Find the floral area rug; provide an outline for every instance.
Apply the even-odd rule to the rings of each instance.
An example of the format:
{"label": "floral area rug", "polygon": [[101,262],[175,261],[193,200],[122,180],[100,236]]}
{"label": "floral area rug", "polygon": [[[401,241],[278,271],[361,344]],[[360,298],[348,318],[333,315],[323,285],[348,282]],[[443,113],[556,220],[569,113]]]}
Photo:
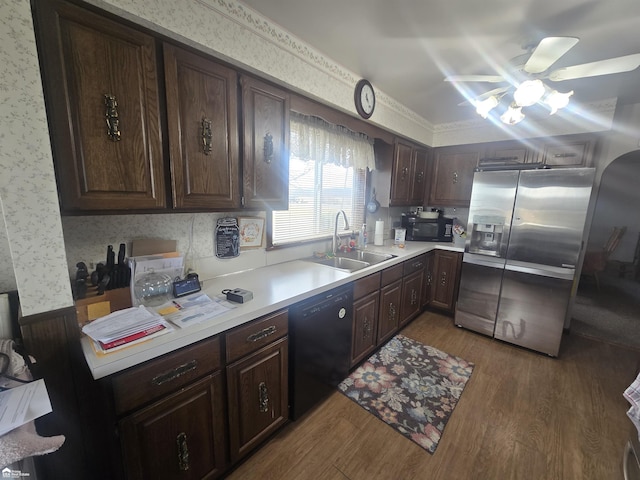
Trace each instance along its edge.
{"label": "floral area rug", "polygon": [[340,383],[339,388],[342,393],[416,443],[429,452],[434,453],[446,425],[472,373],[474,365],[458,357],[455,357],[402,335],[397,335],[354,371],[350,376]]}

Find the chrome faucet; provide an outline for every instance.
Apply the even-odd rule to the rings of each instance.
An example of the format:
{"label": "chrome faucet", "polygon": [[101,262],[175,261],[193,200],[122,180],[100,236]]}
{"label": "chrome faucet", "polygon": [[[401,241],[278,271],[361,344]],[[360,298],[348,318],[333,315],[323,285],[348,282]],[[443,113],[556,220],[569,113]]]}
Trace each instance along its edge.
{"label": "chrome faucet", "polygon": [[332,241],[332,252],[335,257],[337,250],[337,244],[339,240],[338,233],[337,234],[338,226],[338,222],[340,214],[343,216],[345,225],[344,230],[349,230],[349,223],[345,213],[342,209],[336,215],[333,238]]}

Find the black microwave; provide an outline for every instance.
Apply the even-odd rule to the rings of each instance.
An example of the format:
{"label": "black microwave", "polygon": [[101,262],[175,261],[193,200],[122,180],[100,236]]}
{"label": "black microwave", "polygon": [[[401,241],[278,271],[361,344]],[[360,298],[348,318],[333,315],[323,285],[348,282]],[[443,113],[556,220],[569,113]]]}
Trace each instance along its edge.
{"label": "black microwave", "polygon": [[453,242],[453,232],[452,234],[453,219],[440,216],[437,218],[422,218],[414,214],[402,214],[402,227],[406,229],[406,240],[411,241]]}

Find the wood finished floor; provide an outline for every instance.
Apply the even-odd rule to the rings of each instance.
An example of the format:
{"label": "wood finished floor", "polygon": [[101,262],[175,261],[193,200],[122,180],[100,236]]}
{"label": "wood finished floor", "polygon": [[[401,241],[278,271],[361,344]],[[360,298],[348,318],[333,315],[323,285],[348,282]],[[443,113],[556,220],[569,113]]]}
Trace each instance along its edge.
{"label": "wood finished floor", "polygon": [[300,420],[287,426],[230,475],[229,479],[327,480],[428,479],[439,480],[487,479],[604,480],[624,478],[621,464],[623,449],[632,424],[625,415],[628,406],[621,393],[633,381],[640,357],[640,352],[574,335],[565,335],[558,360],[516,347],[455,327],[451,318],[427,312],[412,322],[402,334],[474,363],[475,369],[447,426],[435,454],[430,454],[337,392]]}

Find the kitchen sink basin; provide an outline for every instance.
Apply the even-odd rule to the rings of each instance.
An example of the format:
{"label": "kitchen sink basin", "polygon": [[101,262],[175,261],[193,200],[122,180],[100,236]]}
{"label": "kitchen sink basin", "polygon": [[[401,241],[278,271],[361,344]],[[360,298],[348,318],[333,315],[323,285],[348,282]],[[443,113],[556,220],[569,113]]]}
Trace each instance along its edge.
{"label": "kitchen sink basin", "polygon": [[313,258],[307,259],[315,263],[353,272],[369,266],[371,264],[364,261],[338,256],[337,257],[323,258],[324,259]]}
{"label": "kitchen sink basin", "polygon": [[356,250],[348,253],[340,253],[337,257],[321,258],[312,257],[305,260],[343,270],[351,272],[388,260],[395,257],[395,255]]}
{"label": "kitchen sink basin", "polygon": [[388,260],[395,257],[395,255],[367,251],[365,250],[357,250],[347,253],[340,253],[338,257],[339,258],[351,259],[365,262],[372,265]]}

